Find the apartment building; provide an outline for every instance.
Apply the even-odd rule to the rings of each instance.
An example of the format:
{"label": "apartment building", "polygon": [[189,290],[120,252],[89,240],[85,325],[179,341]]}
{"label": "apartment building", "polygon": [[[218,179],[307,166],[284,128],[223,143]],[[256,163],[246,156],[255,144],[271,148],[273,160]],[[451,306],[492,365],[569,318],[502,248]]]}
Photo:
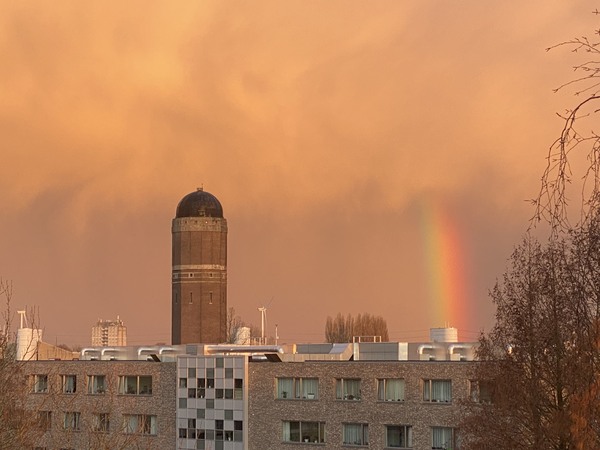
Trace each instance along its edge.
{"label": "apartment building", "polygon": [[316,344],[285,346],[202,345],[194,344],[163,347],[88,348],[83,350],[78,361],[33,361],[24,363],[30,390],[28,406],[38,414],[42,430],[38,440],[38,449],[87,449],[91,448],[253,450],[320,447],[328,449],[357,448],[384,449],[458,449],[460,442],[459,424],[463,402],[484,397],[479,384],[471,378],[474,344],[450,342],[386,343]]}
{"label": "apartment building", "polygon": [[96,449],[120,448],[158,450],[173,448],[175,440],[175,409],[174,400],[176,396],[175,362],[123,361],[68,361],[57,360],[53,361],[34,361],[23,363],[29,385],[28,406],[39,418],[39,428],[36,432],[36,449]]}
{"label": "apartment building", "polygon": [[121,320],[118,315],[116,320],[105,320],[99,319],[97,323],[92,328],[91,338],[92,346],[127,346],[127,329],[122,320]]}

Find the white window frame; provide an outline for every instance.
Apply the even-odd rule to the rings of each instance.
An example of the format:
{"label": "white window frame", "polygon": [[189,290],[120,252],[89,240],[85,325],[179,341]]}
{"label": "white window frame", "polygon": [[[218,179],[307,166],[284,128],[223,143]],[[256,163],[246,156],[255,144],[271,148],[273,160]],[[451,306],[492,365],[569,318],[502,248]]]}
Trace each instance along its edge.
{"label": "white window frame", "polygon": [[63,394],[75,394],[77,391],[77,376],[73,374],[66,374],[61,376],[61,390]]}
{"label": "white window frame", "polygon": [[[311,421],[282,421],[282,442],[300,442],[304,444],[325,444],[325,422]],[[305,433],[313,433],[316,426],[316,435],[309,436]]]}
{"label": "white window frame", "polygon": [[106,375],[87,375],[87,393],[95,395],[105,394],[107,389],[106,380]]}
{"label": "white window frame", "polygon": [[48,393],[49,389],[48,380],[48,374],[33,374],[32,393]]}
{"label": "white window frame", "polygon": [[[152,395],[153,389],[153,383],[152,376],[148,375],[123,375],[119,377],[119,394],[124,395]],[[149,384],[147,383],[149,379]]]}
{"label": "white window frame", "polygon": [[377,387],[378,397],[378,401],[405,401],[405,380],[401,378],[384,378],[376,380],[378,383]]}
{"label": "white window frame", "polygon": [[430,403],[438,403],[447,404],[452,403],[452,380],[448,379],[423,379],[423,401]]}
{"label": "white window frame", "polygon": [[276,379],[276,399],[292,399],[317,400],[319,396],[319,379],[314,377],[280,377]]}
{"label": "white window frame", "polygon": [[336,378],[336,400],[353,401],[357,401],[361,400],[361,379],[357,378]]}

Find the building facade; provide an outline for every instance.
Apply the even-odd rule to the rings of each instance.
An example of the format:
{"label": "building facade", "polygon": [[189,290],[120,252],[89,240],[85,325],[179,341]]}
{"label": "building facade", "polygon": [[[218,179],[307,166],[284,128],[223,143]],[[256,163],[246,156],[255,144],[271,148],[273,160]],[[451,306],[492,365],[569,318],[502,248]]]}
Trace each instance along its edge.
{"label": "building facade", "polygon": [[398,448],[419,450],[432,449],[456,449],[459,437],[460,403],[469,397],[470,387],[468,375],[470,364],[446,361],[433,362],[407,361],[318,361],[299,363],[281,363],[263,362],[250,364],[249,377],[250,392],[249,401],[249,425],[251,432],[248,450],[297,448],[297,444],[323,446],[328,449],[341,449],[355,446],[376,449]]}
{"label": "building facade", "polygon": [[117,316],[117,320],[103,320],[99,319],[97,323],[92,328],[92,333],[91,346],[127,346],[127,330],[122,320]]}
{"label": "building facade", "polygon": [[203,343],[216,343],[225,342],[226,338],[227,303],[227,222],[223,215],[223,209],[217,198],[208,192],[199,189],[184,197],[179,203],[172,224],[172,344]]}
{"label": "building facade", "polygon": [[39,417],[36,439],[35,449],[103,449],[160,450],[173,448],[175,440],[175,416],[174,399],[176,395],[175,362],[121,361],[32,361],[24,364],[29,387],[28,406]]}
{"label": "building facade", "polygon": [[248,357],[240,355],[235,356],[221,355],[203,355],[199,356],[180,356],[177,363],[178,371],[177,423],[178,431],[177,449],[197,449],[244,450],[248,449],[249,438],[248,403],[249,396],[248,371]]}
{"label": "building facade", "polygon": [[39,418],[42,430],[37,440],[39,449],[91,449],[96,448],[204,450],[255,450],[317,447],[331,449],[353,447],[377,449],[450,450],[460,449],[460,421],[465,401],[490,400],[477,381],[472,379],[474,343],[388,343],[312,344],[300,346],[189,345],[83,349],[77,361],[30,361],[23,364],[29,385],[28,405]]}

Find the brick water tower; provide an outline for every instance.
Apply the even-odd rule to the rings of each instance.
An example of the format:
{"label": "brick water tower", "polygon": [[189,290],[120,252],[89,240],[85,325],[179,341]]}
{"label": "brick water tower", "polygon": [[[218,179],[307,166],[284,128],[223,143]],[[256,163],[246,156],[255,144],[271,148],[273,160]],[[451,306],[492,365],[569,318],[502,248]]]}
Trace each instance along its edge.
{"label": "brick water tower", "polygon": [[216,197],[201,188],[184,197],[179,203],[172,224],[172,344],[201,343],[223,343],[226,339],[227,302],[227,222],[223,215],[222,206]]}

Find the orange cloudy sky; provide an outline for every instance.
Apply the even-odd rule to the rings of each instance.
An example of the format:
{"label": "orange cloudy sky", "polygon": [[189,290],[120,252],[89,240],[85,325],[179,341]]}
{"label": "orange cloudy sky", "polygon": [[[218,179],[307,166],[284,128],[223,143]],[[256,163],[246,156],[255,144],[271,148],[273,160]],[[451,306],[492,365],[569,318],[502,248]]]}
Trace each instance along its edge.
{"label": "orange cloudy sky", "polygon": [[577,57],[565,49],[545,52],[547,46],[598,28],[594,1],[518,1],[236,1],[20,2],[0,0],[0,275],[14,283],[14,309],[36,306],[48,341],[89,345],[93,322],[121,315],[132,344],[170,341],[170,225],[179,199],[199,186],[219,197],[229,224],[229,303],[246,321],[260,324],[259,306],[267,305],[269,335],[277,324],[282,342],[321,341],[327,315],[368,312],[386,317],[392,340],[426,339],[429,328],[448,324],[458,327],[462,339],[472,339],[493,323],[493,307],[487,294],[527,226],[532,210],[526,200],[536,195],[547,149],[562,127],[556,114],[574,102],[569,93],[552,94],[552,89],[572,77]]}

